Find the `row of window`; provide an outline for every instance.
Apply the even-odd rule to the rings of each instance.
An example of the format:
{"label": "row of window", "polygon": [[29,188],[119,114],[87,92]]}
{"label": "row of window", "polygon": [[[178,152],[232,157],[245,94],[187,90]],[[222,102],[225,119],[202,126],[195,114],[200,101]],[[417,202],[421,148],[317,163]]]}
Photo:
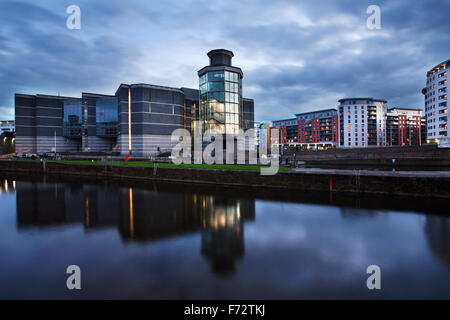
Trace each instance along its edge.
{"label": "row of window", "polygon": [[222,92],[208,92],[210,93],[205,93],[200,95],[201,102],[202,101],[211,100],[215,100],[222,103],[224,102],[235,103],[239,103],[239,99],[240,97],[238,93]]}
{"label": "row of window", "polygon": [[201,85],[200,86],[200,94],[203,94],[207,92],[223,92],[225,91],[234,93],[238,93],[239,91],[239,84],[237,83],[229,82],[227,81],[223,82],[219,82],[215,81],[217,82],[207,82]]}
{"label": "row of window", "polygon": [[223,112],[235,113],[239,113],[239,105],[234,103],[219,103],[212,102],[208,103],[202,103],[201,106],[202,110],[215,110],[213,111],[218,112],[225,113]]}
{"label": "row of window", "polygon": [[205,74],[201,76],[199,80],[201,85],[209,81],[209,82],[214,81],[227,81],[232,82],[239,83],[239,74],[234,72],[224,71],[213,71],[211,72],[205,73]]}

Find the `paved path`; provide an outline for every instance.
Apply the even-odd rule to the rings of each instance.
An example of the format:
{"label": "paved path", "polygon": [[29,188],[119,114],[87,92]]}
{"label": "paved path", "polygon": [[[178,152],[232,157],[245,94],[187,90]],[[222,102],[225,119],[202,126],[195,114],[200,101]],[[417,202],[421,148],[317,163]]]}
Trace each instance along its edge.
{"label": "paved path", "polygon": [[335,169],[329,169],[307,168],[299,168],[291,170],[293,172],[305,174],[312,174],[335,175],[358,175],[363,176],[386,177],[403,177],[426,178],[450,178],[450,171],[388,171],[366,170],[357,170]]}

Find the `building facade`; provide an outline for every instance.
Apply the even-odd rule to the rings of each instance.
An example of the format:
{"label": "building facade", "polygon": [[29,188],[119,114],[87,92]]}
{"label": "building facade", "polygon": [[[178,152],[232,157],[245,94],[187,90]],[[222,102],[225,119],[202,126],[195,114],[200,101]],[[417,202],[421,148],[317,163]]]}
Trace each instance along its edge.
{"label": "building facade", "polygon": [[243,74],[242,69],[232,66],[232,61],[233,53],[227,50],[219,49],[208,52],[208,56],[210,60],[210,64],[198,71],[200,91],[200,114],[204,131],[209,130],[224,134],[238,134],[240,129],[244,128],[242,88],[242,82]]}
{"label": "building facade", "polygon": [[288,144],[298,146],[302,149],[323,149],[337,146],[339,137],[338,132],[338,117],[336,109],[326,109],[322,110],[296,114],[296,118],[273,121],[273,126],[279,129],[280,135],[280,144],[284,145]]}
{"label": "building facade", "polygon": [[387,111],[387,101],[371,98],[349,98],[339,100],[339,146],[346,148],[383,147],[386,146],[386,133]]}
{"label": "building facade", "polygon": [[391,146],[422,145],[422,109],[404,108],[397,107],[388,109],[387,118],[386,145]]}
{"label": "building facade", "polygon": [[255,145],[258,149],[260,146],[263,150],[266,146],[266,142],[268,142],[268,135],[271,125],[268,123],[256,122],[258,123],[254,123]]}
{"label": "building facade", "polygon": [[[16,153],[79,152],[116,152],[123,155],[150,156],[170,152],[175,143],[170,141],[172,132],[177,129],[186,129],[193,132],[196,121],[201,121],[205,128],[214,128],[224,133],[233,133],[240,129],[253,128],[254,118],[254,100],[242,98],[242,70],[231,66],[232,51],[214,50],[209,53],[212,66],[203,68],[199,74],[206,82],[201,81],[200,90],[187,88],[177,88],[145,84],[121,84],[114,95],[108,95],[89,93],[82,93],[81,98],[57,96],[15,94],[16,133]],[[229,60],[222,60],[229,55]]]}
{"label": "building facade", "polygon": [[277,120],[272,122],[272,123],[274,127],[279,129],[280,135],[280,144],[295,143],[299,142],[298,141],[298,126],[297,119],[295,118],[289,118],[291,119]]}
{"label": "building facade", "polygon": [[447,90],[448,84],[448,69],[450,65],[450,60],[441,63],[427,72],[426,87],[422,92],[425,94],[425,113],[427,124],[427,142],[438,142],[441,140],[446,140],[450,138],[448,115],[448,103],[447,105],[448,94]]}
{"label": "building facade", "polygon": [[314,145],[315,147],[320,148],[328,147],[332,146],[336,147],[338,143],[338,117],[336,109],[326,109],[312,112],[296,114],[296,117],[298,125],[298,143],[302,146],[308,148]]}

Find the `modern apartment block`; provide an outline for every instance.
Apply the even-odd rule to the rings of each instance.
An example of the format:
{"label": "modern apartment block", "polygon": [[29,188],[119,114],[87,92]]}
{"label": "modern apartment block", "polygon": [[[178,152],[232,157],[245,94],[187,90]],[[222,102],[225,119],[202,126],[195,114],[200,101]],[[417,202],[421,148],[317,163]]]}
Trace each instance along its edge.
{"label": "modern apartment block", "polygon": [[299,142],[298,141],[298,123],[296,118],[289,118],[291,119],[277,120],[272,122],[273,126],[279,129],[280,135],[280,144],[295,143]]}
{"label": "modern apartment block", "polygon": [[298,145],[302,149],[322,149],[332,147],[336,147],[338,143],[338,117],[336,109],[327,109],[316,111],[296,114],[296,118],[273,121],[273,126],[279,128],[280,134],[280,144]]}
{"label": "modern apartment block", "polygon": [[395,107],[388,109],[387,118],[386,145],[391,146],[422,145],[422,109],[404,108]]}
{"label": "modern apartment block", "polygon": [[386,133],[387,111],[387,101],[373,98],[348,98],[339,100],[339,143],[340,147],[350,148],[373,147],[382,147],[386,146]]}
{"label": "modern apartment block", "polygon": [[427,122],[427,141],[438,142],[443,139],[447,139],[450,137],[448,121],[448,107],[447,103],[448,95],[447,89],[448,85],[448,69],[450,65],[450,60],[448,60],[439,64],[427,72],[426,88],[422,91],[425,96],[425,114]]}
{"label": "modern apartment block", "polygon": [[312,145],[322,145],[318,147],[331,146],[337,146],[338,142],[338,117],[336,109],[327,109],[312,112],[296,114],[296,117],[298,125],[298,144],[305,145],[307,149]]}
{"label": "modern apartment block", "polygon": [[16,135],[16,153],[44,153],[52,151],[60,152],[117,152],[124,155],[129,154],[140,156],[156,155],[170,151],[174,144],[171,140],[171,135],[174,130],[182,128],[192,131],[195,121],[203,121],[205,128],[210,127],[221,129],[223,133],[235,132],[239,129],[253,128],[254,116],[254,100],[242,98],[242,70],[231,66],[232,51],[223,50],[213,50],[209,54],[212,66],[203,68],[199,73],[201,77],[200,91],[196,89],[167,87],[148,84],[121,84],[114,95],[108,95],[89,93],[82,93],[81,98],[59,96],[15,94]]}
{"label": "modern apartment block", "polygon": [[255,122],[254,125],[254,129],[255,137],[254,142],[255,140],[255,146],[258,148],[263,148],[267,147],[265,145],[266,141],[268,141],[268,137],[269,131],[271,127],[272,126],[268,123]]}

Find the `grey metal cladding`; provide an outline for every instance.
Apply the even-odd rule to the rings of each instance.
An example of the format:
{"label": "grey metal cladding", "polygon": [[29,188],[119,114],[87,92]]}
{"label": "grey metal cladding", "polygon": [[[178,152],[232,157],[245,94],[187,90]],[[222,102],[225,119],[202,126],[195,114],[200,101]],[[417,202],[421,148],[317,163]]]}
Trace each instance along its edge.
{"label": "grey metal cladding", "polygon": [[32,107],[34,107],[36,104],[36,100],[35,96],[23,96],[15,94],[15,106]]}
{"label": "grey metal cladding", "polygon": [[174,105],[174,114],[179,115],[184,115],[184,107],[176,105]]}
{"label": "grey metal cladding", "polygon": [[117,94],[119,102],[120,101],[128,101],[128,87],[123,86],[118,90]]}
{"label": "grey metal cladding", "polygon": [[139,123],[146,124],[144,123],[161,124],[176,124],[182,126],[183,124],[183,117],[178,116],[174,115],[161,114],[145,113],[134,113],[136,114],[132,114],[132,126],[137,126],[142,125]]}
{"label": "grey metal cladding", "polygon": [[123,135],[125,134],[126,136],[128,133],[128,124],[124,123],[121,123],[119,126],[120,133]]}
{"label": "grey metal cladding", "polygon": [[167,135],[171,135],[173,131],[179,128],[179,126],[152,124],[145,124],[137,126],[136,126],[132,128],[132,135],[150,134]]}
{"label": "grey metal cladding", "polygon": [[252,112],[253,114],[254,110],[254,102],[250,100],[243,99],[243,111],[246,112]]}
{"label": "grey metal cladding", "polygon": [[63,106],[63,98],[47,97],[37,96],[36,99],[36,105],[39,107],[43,106],[47,107],[58,108],[62,108]]}
{"label": "grey metal cladding", "polygon": [[57,136],[62,136],[62,128],[50,127],[37,127],[36,130],[37,139],[39,140],[39,136],[54,136],[55,130]]}
{"label": "grey metal cladding", "polygon": [[36,112],[36,116],[39,117],[58,117],[63,118],[63,109],[44,108],[37,108]]}
{"label": "grey metal cladding", "polygon": [[88,129],[88,136],[96,136],[96,127],[94,126],[89,126]]}
{"label": "grey metal cladding", "polygon": [[21,116],[34,117],[36,112],[35,108],[29,107],[25,108],[19,107],[16,106],[15,113],[16,117]]}
{"label": "grey metal cladding", "polygon": [[172,113],[172,105],[170,104],[156,104],[156,103],[151,105],[151,111],[157,113],[173,114]]}
{"label": "grey metal cladding", "polygon": [[[149,88],[141,87],[132,87],[131,92],[131,100],[134,101],[148,101],[150,98],[150,92]],[[128,95],[126,99],[127,101],[128,99]]]}
{"label": "grey metal cladding", "polygon": [[91,106],[91,104],[88,108],[88,116],[94,116],[95,118],[96,114],[96,108],[95,106]]}
{"label": "grey metal cladding", "polygon": [[[148,112],[149,110],[149,103],[145,102],[133,102],[131,106],[131,111],[132,113],[137,112]],[[126,111],[127,113],[128,111],[128,107]]]}
{"label": "grey metal cladding", "polygon": [[92,98],[83,98],[83,104],[87,104],[89,106],[96,106],[96,99]]}
{"label": "grey metal cladding", "polygon": [[119,113],[127,113],[128,111],[128,103],[126,102],[120,102],[119,105]]}
{"label": "grey metal cladding", "polygon": [[36,127],[32,126],[31,127],[27,127],[17,126],[16,129],[16,137],[25,136],[30,136],[34,137],[36,134]]}
{"label": "grey metal cladding", "polygon": [[184,94],[181,92],[176,91],[172,90],[166,90],[162,88],[150,88],[150,101],[154,102],[158,102],[172,104],[178,104],[182,105],[184,102]]}
{"label": "grey metal cladding", "polygon": [[185,100],[199,101],[199,90],[195,89],[187,88],[185,88],[184,87],[180,89],[184,92],[185,96]]}
{"label": "grey metal cladding", "polygon": [[[36,124],[36,118],[32,117],[33,118],[18,116],[16,113],[16,121],[15,123],[16,129],[21,127],[22,126],[35,126]],[[17,129],[16,132],[17,134]]]}
{"label": "grey metal cladding", "polygon": [[36,124],[38,127],[41,126],[53,126],[55,127],[62,126],[63,122],[63,120],[61,117],[55,118],[41,117],[37,117],[36,120]]}

